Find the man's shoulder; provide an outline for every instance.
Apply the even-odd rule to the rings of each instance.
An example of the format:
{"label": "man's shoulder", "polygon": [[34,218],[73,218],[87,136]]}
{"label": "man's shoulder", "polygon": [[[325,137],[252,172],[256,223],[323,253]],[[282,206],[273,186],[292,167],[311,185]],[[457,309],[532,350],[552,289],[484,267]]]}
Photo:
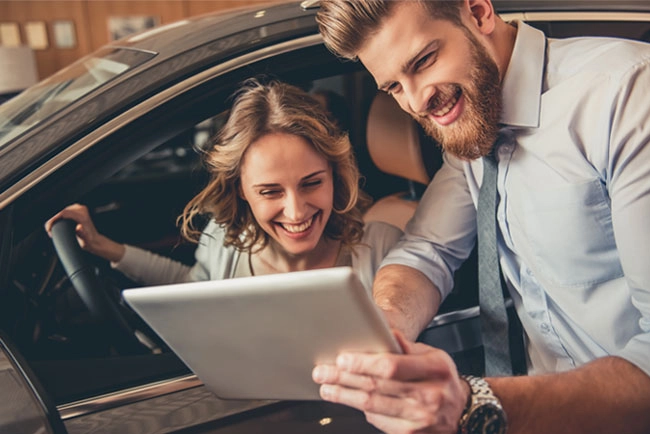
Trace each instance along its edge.
{"label": "man's shoulder", "polygon": [[600,72],[611,76],[625,73],[632,68],[650,65],[650,43],[628,39],[608,37],[576,37],[578,38],[554,39],[549,39],[549,68],[551,72],[575,73],[582,72]]}

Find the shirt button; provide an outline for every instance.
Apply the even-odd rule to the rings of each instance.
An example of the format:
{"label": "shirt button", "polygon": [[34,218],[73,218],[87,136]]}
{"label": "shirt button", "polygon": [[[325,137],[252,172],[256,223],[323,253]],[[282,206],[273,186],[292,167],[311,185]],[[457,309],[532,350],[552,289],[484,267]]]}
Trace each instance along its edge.
{"label": "shirt button", "polygon": [[550,328],[549,324],[545,323],[542,323],[540,326],[541,332],[544,334],[546,334],[550,332]]}

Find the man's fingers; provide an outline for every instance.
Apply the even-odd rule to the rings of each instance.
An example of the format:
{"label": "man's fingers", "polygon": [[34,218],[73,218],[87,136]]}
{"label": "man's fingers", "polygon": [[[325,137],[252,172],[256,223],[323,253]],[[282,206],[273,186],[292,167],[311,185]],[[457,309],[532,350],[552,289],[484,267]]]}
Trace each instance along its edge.
{"label": "man's fingers", "polygon": [[369,393],[379,393],[391,396],[402,396],[410,394],[413,389],[414,383],[398,381],[370,376],[351,373],[347,371],[340,370],[334,366],[328,365],[319,365],[313,371],[312,377],[317,384],[330,384],[342,386],[351,389],[357,389]]}
{"label": "man's fingers", "polygon": [[411,354],[384,354],[346,353],[339,355],[336,360],[336,365],[339,369],[353,373],[387,379],[403,381],[447,379],[455,369],[453,361],[448,354],[443,351],[421,344],[412,344],[410,350]]}
{"label": "man's fingers", "polygon": [[[403,396],[401,397],[384,395],[379,393],[371,393],[361,390],[331,385],[322,385],[320,391],[321,397],[328,401],[349,406],[365,412],[369,422],[386,432],[398,432],[408,428],[408,432],[414,432],[419,429],[436,425],[441,421],[436,420],[443,415],[438,411],[439,407],[419,401],[416,397]],[[401,430],[395,430],[398,426]]]}

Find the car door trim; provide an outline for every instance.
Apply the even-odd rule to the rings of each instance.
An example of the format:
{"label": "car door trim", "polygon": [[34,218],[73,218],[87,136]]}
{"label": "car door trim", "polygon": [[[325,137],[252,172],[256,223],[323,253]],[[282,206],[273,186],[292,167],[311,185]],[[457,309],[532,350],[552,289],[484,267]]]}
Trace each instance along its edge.
{"label": "car door trim", "polygon": [[62,419],[65,420],[114,407],[125,405],[135,402],[196,387],[202,386],[203,384],[196,375],[191,374],[167,380],[164,380],[112,393],[57,406],[59,412]]}
{"label": "car door trim", "polygon": [[596,11],[592,12],[588,11],[580,12],[562,11],[558,12],[505,12],[498,15],[505,21],[519,20],[530,22],[552,21],[550,22],[567,21],[594,22],[595,21],[627,21],[650,22],[650,13],[646,12],[620,12],[616,11],[600,12]]}

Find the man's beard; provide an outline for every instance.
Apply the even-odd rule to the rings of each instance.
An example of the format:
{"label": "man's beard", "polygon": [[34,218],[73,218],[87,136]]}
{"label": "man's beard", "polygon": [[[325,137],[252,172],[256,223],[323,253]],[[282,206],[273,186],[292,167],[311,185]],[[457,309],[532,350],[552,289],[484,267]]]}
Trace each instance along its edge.
{"label": "man's beard", "polygon": [[[444,151],[452,154],[464,160],[473,160],[487,155],[491,150],[498,134],[502,104],[499,72],[495,63],[488,55],[476,39],[467,31],[468,36],[471,46],[471,56],[472,68],[470,72],[470,85],[466,88],[458,85],[450,84],[440,89],[429,102],[426,116],[416,116],[416,120],[420,123],[426,132],[441,145]],[[447,126],[441,126],[427,116],[455,94],[461,91],[464,98],[465,108],[459,119]]]}

